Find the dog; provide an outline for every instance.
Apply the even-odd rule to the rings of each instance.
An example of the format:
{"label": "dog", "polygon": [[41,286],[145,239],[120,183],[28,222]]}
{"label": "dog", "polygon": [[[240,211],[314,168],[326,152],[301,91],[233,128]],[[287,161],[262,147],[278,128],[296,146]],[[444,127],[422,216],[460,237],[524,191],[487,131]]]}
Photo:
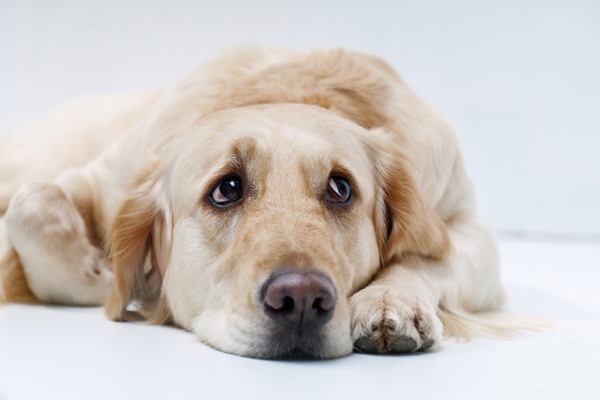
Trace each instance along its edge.
{"label": "dog", "polygon": [[195,69],[172,88],[159,92],[95,96],[67,105],[20,132],[5,137],[0,145],[0,293],[3,302],[53,303],[75,305],[105,305],[106,316],[113,321],[144,320],[154,324],[174,324],[194,333],[202,342],[224,352],[256,358],[337,358],[356,351],[381,354],[424,351],[438,345],[445,335],[465,337],[480,333],[498,334],[510,328],[479,315],[500,308],[504,298],[494,237],[477,216],[474,195],[455,135],[442,118],[418,97],[386,62],[374,56],[342,50],[304,52],[252,47],[233,50]]}

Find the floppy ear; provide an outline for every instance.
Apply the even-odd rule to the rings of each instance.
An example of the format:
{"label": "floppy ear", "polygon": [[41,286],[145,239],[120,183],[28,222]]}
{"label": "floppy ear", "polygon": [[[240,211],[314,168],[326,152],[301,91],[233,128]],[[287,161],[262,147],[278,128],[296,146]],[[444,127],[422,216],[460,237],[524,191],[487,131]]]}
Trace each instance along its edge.
{"label": "floppy ear", "polygon": [[410,254],[414,254],[433,259],[443,259],[449,254],[451,244],[446,227],[422,194],[411,173],[414,168],[397,143],[393,143],[380,128],[370,132],[375,136],[372,156],[376,169],[378,192],[376,214],[374,218],[377,231],[382,262],[386,264],[395,258]]}
{"label": "floppy ear", "polygon": [[[167,303],[161,293],[162,282],[170,254],[172,231],[172,220],[165,204],[160,201],[159,188],[155,174],[150,174],[122,204],[109,232],[109,250],[112,263],[115,281],[104,310],[109,318],[116,321],[144,319],[151,323],[161,324],[170,321],[170,313]],[[133,304],[136,309],[132,312],[127,308]]]}

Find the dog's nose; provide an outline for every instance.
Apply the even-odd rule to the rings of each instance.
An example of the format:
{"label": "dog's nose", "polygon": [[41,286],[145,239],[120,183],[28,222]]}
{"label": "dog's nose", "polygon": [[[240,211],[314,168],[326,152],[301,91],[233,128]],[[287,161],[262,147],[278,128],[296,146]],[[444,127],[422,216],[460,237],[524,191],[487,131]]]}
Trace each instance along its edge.
{"label": "dog's nose", "polygon": [[300,334],[304,331],[319,328],[331,319],[336,303],[336,294],[334,285],[329,278],[319,272],[307,271],[288,270],[272,275],[264,284],[262,290],[264,309],[266,314],[282,327],[292,330]]}

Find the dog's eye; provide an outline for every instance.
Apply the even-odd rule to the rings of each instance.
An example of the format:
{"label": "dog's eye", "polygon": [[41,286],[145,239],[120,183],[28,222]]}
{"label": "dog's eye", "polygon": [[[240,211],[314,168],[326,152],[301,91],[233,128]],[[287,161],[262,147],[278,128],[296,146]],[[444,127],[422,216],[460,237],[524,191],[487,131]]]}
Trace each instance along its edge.
{"label": "dog's eye", "polygon": [[228,176],[221,180],[211,193],[210,197],[213,203],[219,206],[226,206],[230,204],[234,203],[241,199],[242,195],[242,183],[240,178],[236,176]]}
{"label": "dog's eye", "polygon": [[328,203],[337,204],[347,203],[351,199],[352,195],[352,190],[351,186],[349,182],[346,178],[339,176],[334,176],[329,179],[328,184],[326,199]]}

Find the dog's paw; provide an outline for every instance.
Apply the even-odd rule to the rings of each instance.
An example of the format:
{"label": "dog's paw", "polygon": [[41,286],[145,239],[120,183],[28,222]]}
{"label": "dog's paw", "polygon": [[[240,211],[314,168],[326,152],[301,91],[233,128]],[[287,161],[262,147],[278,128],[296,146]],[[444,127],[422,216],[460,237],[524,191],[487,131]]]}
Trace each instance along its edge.
{"label": "dog's paw", "polygon": [[102,305],[106,300],[113,285],[113,274],[110,263],[101,250],[90,244],[85,237],[80,236],[73,239],[69,244],[64,246],[64,252],[57,254],[46,254],[46,269],[53,274],[46,273],[39,269],[40,263],[33,263],[27,266],[33,273],[30,282],[35,293],[41,300],[55,303],[79,305]]}
{"label": "dog's paw", "polygon": [[435,308],[423,300],[412,294],[395,293],[388,288],[374,287],[367,287],[351,297],[350,302],[352,317],[352,336],[355,350],[366,353],[405,353],[426,350],[442,341],[443,334],[443,326],[435,312]]}
{"label": "dog's paw", "polygon": [[111,289],[113,282],[113,274],[110,263],[104,255],[102,251],[88,243],[81,245],[82,251],[69,253],[69,262],[62,265],[66,269],[65,281],[71,282],[68,291],[74,303],[79,304],[99,305],[104,303]]}
{"label": "dog's paw", "polygon": [[109,262],[99,249],[89,245],[84,255],[82,256],[81,271],[88,280],[95,283],[106,283],[110,285],[112,282],[112,270]]}

